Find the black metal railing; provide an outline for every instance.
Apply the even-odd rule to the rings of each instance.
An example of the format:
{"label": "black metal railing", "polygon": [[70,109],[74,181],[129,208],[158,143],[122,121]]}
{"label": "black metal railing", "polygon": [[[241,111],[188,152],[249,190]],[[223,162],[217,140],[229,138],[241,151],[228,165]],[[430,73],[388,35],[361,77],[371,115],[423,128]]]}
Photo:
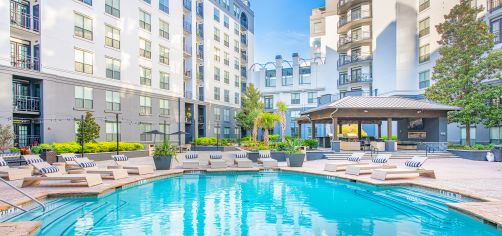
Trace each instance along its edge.
{"label": "black metal railing", "polygon": [[25,56],[23,57],[12,57],[11,60],[11,65],[14,67],[18,68],[34,70],[38,71],[40,70],[40,66],[39,59],[34,57],[29,56]]}
{"label": "black metal railing", "polygon": [[38,97],[27,96],[19,95],[15,95],[13,103],[14,109],[15,111],[26,112],[40,112],[40,98]]}
{"label": "black metal railing", "polygon": [[338,42],[338,47],[340,47],[350,43],[368,39],[372,38],[371,37],[371,32],[367,31],[364,31],[360,32],[356,31],[351,33],[353,34],[350,36],[340,37],[339,41]]}
{"label": "black metal railing", "polygon": [[372,60],[372,54],[368,53],[357,53],[359,54],[349,55],[340,55],[339,58],[338,63],[338,67],[344,66],[350,64],[371,60]]}
{"label": "black metal railing", "polygon": [[33,146],[35,144],[40,144],[40,136],[38,135],[16,135],[14,141],[14,146],[22,148],[23,147],[29,146]]}
{"label": "black metal railing", "polygon": [[340,18],[338,25],[338,27],[341,27],[351,22],[371,17],[371,15],[370,11],[366,10],[357,10],[359,11],[354,11],[349,14],[347,14],[347,16]]}
{"label": "black metal railing", "polygon": [[40,24],[39,23],[39,18],[35,16],[33,16],[29,14],[24,13],[13,10],[11,10],[10,13],[10,18],[11,24],[25,29],[30,30],[37,32],[39,32],[39,28]]}
{"label": "black metal railing", "polygon": [[359,74],[357,75],[349,75],[341,76],[338,81],[338,85],[343,85],[355,83],[363,83],[372,82],[372,76],[369,74]]}
{"label": "black metal railing", "polygon": [[204,18],[204,10],[203,3],[197,3],[196,14],[198,17],[203,18]]}

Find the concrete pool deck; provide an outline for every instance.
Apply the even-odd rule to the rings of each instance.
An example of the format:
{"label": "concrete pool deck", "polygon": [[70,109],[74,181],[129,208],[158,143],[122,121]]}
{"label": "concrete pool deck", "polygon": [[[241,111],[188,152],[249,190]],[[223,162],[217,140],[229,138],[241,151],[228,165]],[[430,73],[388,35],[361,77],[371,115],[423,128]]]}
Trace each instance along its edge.
{"label": "concrete pool deck", "polygon": [[[478,202],[448,204],[451,208],[475,217],[482,222],[493,225],[502,230],[502,163],[495,163],[474,161],[457,158],[445,158],[443,159],[430,159],[424,164],[423,168],[435,170],[436,179],[420,177],[412,179],[390,180],[382,181],[371,179],[369,175],[356,176],[347,175],[343,172],[330,172],[324,171],[324,165],[329,162],[338,162],[331,160],[319,160],[305,162],[303,167],[297,168],[288,168],[285,162],[280,162],[278,168],[282,170],[320,175],[375,185],[410,185],[432,189],[447,194],[459,194],[463,196],[482,200]],[[88,195],[95,196],[108,193],[118,188],[157,179],[180,174],[184,172],[179,166],[184,157],[179,157],[180,163],[173,162],[175,169],[165,171],[156,171],[152,174],[139,176],[130,174],[128,178],[117,180],[103,180],[103,184],[91,187],[54,187],[41,185],[21,189],[39,199],[72,196],[84,196]],[[28,204],[31,200],[5,185],[0,184],[1,199],[20,205]],[[222,169],[211,169],[207,172],[227,171],[231,172],[240,171],[259,171],[258,165],[254,168],[248,169],[240,169],[233,167]],[[152,157],[143,157],[141,158],[131,158],[130,162],[136,164],[153,164]],[[227,160],[228,165],[233,164],[233,152],[225,152],[223,158]],[[389,163],[401,167],[406,160],[399,159],[391,159]],[[209,152],[199,152],[200,159],[204,162],[208,160]],[[113,161],[99,161],[98,166],[105,167],[111,165]],[[26,235],[27,229],[17,226],[19,235]],[[4,227],[13,228],[11,223],[0,223],[0,231]],[[5,204],[0,204],[0,211],[9,211],[9,206]],[[22,181],[9,181],[16,186],[20,187]],[[200,169],[207,170],[207,164]],[[21,234],[22,230],[26,233]]]}

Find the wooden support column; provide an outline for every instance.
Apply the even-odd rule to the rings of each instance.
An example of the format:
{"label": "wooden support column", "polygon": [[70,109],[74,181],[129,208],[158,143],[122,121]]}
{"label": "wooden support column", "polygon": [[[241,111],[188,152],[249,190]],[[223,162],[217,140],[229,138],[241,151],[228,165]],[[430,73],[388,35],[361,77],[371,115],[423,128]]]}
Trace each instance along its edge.
{"label": "wooden support column", "polygon": [[358,128],[357,126],[358,130],[358,139],[361,139],[362,137],[362,121],[358,121]]}
{"label": "wooden support column", "polygon": [[387,118],[387,134],[388,140],[392,140],[392,118]]}
{"label": "wooden support column", "polygon": [[333,140],[339,140],[338,135],[338,119],[337,117],[333,117],[332,119],[333,127]]}
{"label": "wooden support column", "polygon": [[311,137],[312,139],[316,139],[316,132],[315,121],[311,121],[311,128],[312,132],[311,133]]}
{"label": "wooden support column", "polygon": [[337,133],[342,134],[343,132],[343,125],[341,122],[338,126],[339,128],[339,132]]}
{"label": "wooden support column", "polygon": [[302,137],[302,124],[300,123],[298,123],[298,138],[301,139]]}
{"label": "wooden support column", "polygon": [[381,136],[382,126],[382,125],[380,122],[378,125],[378,138],[381,138],[382,134]]}

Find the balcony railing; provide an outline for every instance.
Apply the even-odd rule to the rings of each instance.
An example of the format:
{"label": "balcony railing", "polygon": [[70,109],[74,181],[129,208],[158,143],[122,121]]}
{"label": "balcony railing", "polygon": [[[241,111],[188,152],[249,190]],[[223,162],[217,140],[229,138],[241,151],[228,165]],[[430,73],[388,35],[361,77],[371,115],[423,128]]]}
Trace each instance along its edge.
{"label": "balcony railing", "polygon": [[338,62],[338,67],[344,66],[350,64],[360,62],[367,61],[372,59],[372,54],[366,53],[358,53],[360,54],[348,55],[340,55]]}
{"label": "balcony railing", "polygon": [[241,41],[240,41],[242,45],[247,45],[247,35],[243,34],[241,34]]}
{"label": "balcony railing", "polygon": [[367,83],[372,82],[372,78],[370,74],[361,74],[359,75],[351,75],[341,76],[338,81],[338,85],[344,85],[356,83]]}
{"label": "balcony railing", "polygon": [[32,16],[28,14],[12,10],[10,12],[10,16],[11,24],[25,29],[30,30],[37,32],[39,32],[39,26],[40,28],[39,22],[39,18],[35,16]]}
{"label": "balcony railing", "polygon": [[183,6],[185,10],[190,11],[192,10],[192,1],[190,0],[183,0]]}
{"label": "balcony railing", "polygon": [[16,135],[14,141],[14,146],[21,148],[28,146],[32,146],[40,144],[40,136],[38,135]]}
{"label": "balcony railing", "polygon": [[340,37],[338,44],[338,47],[340,47],[353,42],[357,42],[363,40],[370,39],[371,37],[371,32],[367,31],[362,31],[364,32],[352,32],[352,35],[350,36]]}
{"label": "balcony railing", "polygon": [[247,76],[247,71],[245,67],[242,67],[241,70],[241,77],[246,78]]}
{"label": "balcony railing", "polygon": [[190,22],[188,22],[184,21],[183,24],[183,28],[184,32],[189,33],[189,35],[192,31],[192,26]]}
{"label": "balcony railing", "polygon": [[20,57],[22,58],[12,57],[11,60],[11,65],[14,67],[18,68],[34,70],[39,71],[40,69],[40,63],[38,58],[32,57],[34,58],[27,56],[29,57]]}
{"label": "balcony railing", "polygon": [[204,53],[203,48],[199,47],[196,53],[197,59],[203,60],[204,58]]}
{"label": "balcony railing", "polygon": [[197,3],[196,14],[198,17],[203,18],[204,18],[204,11],[203,4],[201,3]]}
{"label": "balcony railing", "polygon": [[204,37],[204,35],[203,28],[201,26],[197,26],[196,36],[200,38],[201,39],[205,38]]}
{"label": "balcony railing", "polygon": [[184,53],[188,55],[191,55],[192,53],[192,48],[188,45],[184,45],[183,50]]}
{"label": "balcony railing", "polygon": [[13,105],[14,111],[23,112],[40,112],[40,98],[38,97],[16,95],[14,98]]}
{"label": "balcony railing", "polygon": [[371,17],[371,15],[370,11],[366,10],[357,10],[359,11],[354,11],[349,14],[347,14],[347,16],[340,18],[339,22],[338,27],[341,27],[351,22]]}

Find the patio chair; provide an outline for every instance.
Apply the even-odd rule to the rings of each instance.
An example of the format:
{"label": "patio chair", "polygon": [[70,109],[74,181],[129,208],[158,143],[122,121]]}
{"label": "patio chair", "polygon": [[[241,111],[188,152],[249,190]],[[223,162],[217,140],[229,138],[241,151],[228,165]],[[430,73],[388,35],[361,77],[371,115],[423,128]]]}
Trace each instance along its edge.
{"label": "patio chair", "polygon": [[335,172],[340,171],[346,170],[347,166],[353,165],[357,165],[366,164],[360,162],[365,154],[364,152],[353,152],[347,159],[347,161],[339,161],[325,164],[325,171]]}
{"label": "patio chair", "polygon": [[182,164],[182,168],[185,169],[197,169],[200,167],[200,163],[198,153],[196,152],[190,152],[192,151],[185,153],[185,159]]}
{"label": "patio chair", "polygon": [[98,185],[102,183],[102,179],[100,175],[96,174],[65,174],[64,171],[57,167],[49,164],[43,160],[37,155],[27,155],[22,158],[37,171],[40,173],[40,176],[26,177],[23,180],[22,187],[26,187],[30,186],[37,185],[42,181],[61,181],[65,180],[70,181],[74,185],[82,185],[88,187]]}
{"label": "patio chair", "polygon": [[435,174],[434,170],[427,170],[421,168],[427,159],[427,157],[421,156],[414,156],[412,159],[405,162],[404,167],[392,169],[374,169],[371,178],[379,180],[383,180],[401,178],[417,177],[420,176],[426,177],[435,178]]}
{"label": "patio chair", "polygon": [[74,159],[79,157],[74,153],[66,153],[58,155],[58,161],[60,157],[65,163],[67,168],[70,169],[79,169],[80,167],[75,161]]}
{"label": "patio chair", "polygon": [[248,158],[247,152],[239,152],[235,154],[235,156],[234,163],[236,164],[238,168],[252,168],[253,166],[253,164],[251,160],[249,159]]}
{"label": "patio chair", "polygon": [[78,170],[82,170],[86,173],[95,174],[99,174],[104,179],[111,179],[115,180],[125,178],[129,177],[128,176],[128,170],[126,169],[108,169],[98,168],[95,161],[90,160],[86,157],[79,157],[72,160],[81,168]]}
{"label": "patio chair", "polygon": [[2,177],[10,181],[12,180],[16,180],[23,179],[23,178],[31,176],[31,169],[25,169],[13,168],[9,167],[7,162],[1,157],[0,158],[0,177]]}
{"label": "patio chair", "polygon": [[353,165],[347,166],[345,174],[356,175],[367,174],[371,174],[374,169],[385,169],[396,168],[396,166],[394,165],[387,165],[389,160],[391,156],[391,154],[379,154],[372,158],[372,159],[370,164],[357,165]]}
{"label": "patio chair", "polygon": [[227,167],[226,162],[223,158],[223,156],[222,152],[214,152],[209,154],[209,160],[210,168],[214,169],[225,168]]}
{"label": "patio chair", "polygon": [[278,163],[277,160],[273,159],[272,159],[270,150],[260,150],[259,153],[258,163],[263,165],[264,168],[276,168],[278,167]]}
{"label": "patio chair", "polygon": [[124,155],[112,155],[112,159],[113,159],[116,165],[114,166],[108,166],[108,169],[126,169],[129,175],[130,174],[134,174],[141,175],[150,174],[154,173],[154,167],[151,165],[147,165],[149,164],[142,165],[130,164],[128,160],[128,157]]}

